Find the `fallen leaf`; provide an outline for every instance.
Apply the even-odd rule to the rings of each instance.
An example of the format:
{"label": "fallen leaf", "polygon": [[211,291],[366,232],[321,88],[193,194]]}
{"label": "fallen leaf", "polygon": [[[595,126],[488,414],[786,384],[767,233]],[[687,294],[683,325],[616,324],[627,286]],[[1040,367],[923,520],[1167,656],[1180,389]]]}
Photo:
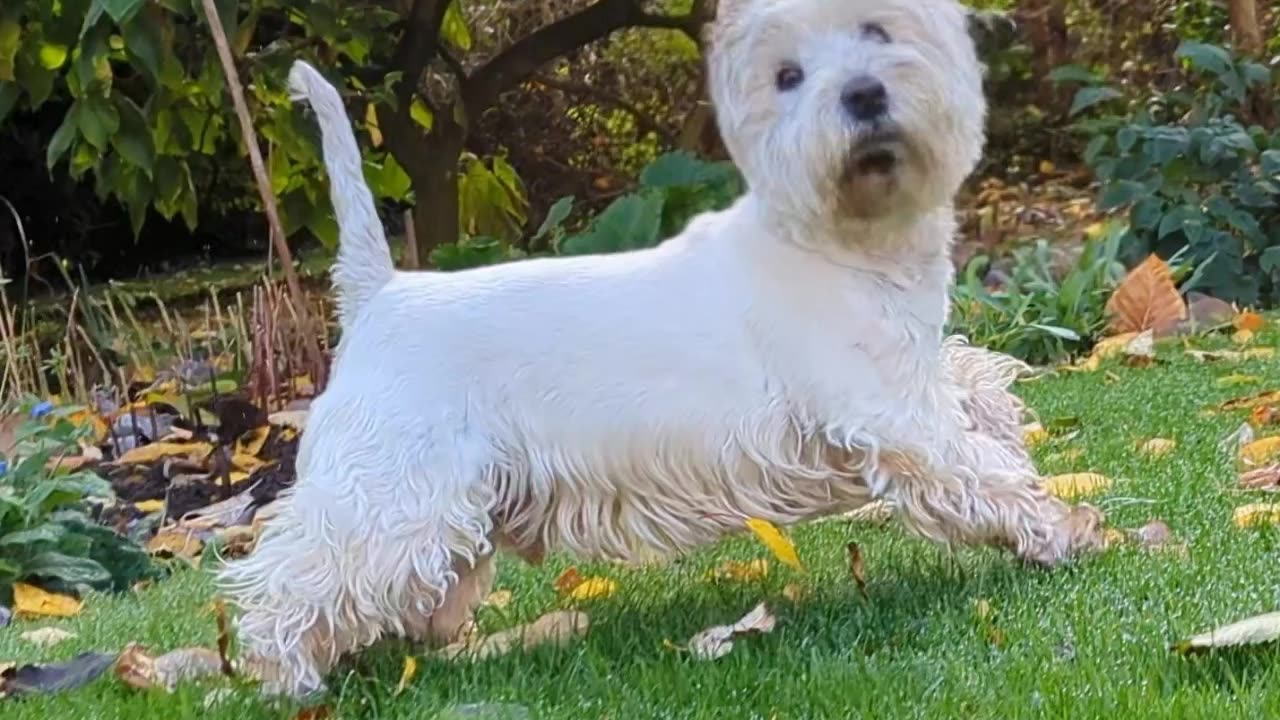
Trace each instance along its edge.
{"label": "fallen leaf", "polygon": [[1243,446],[1240,450],[1240,460],[1247,467],[1257,467],[1267,465],[1280,458],[1280,434],[1255,440]]}
{"label": "fallen leaf", "polygon": [[708,579],[717,581],[753,582],[767,577],[769,572],[769,562],[761,557],[747,562],[727,560],[708,572]]}
{"label": "fallen leaf", "polygon": [[1253,503],[1236,508],[1233,515],[1233,523],[1241,529],[1260,526],[1280,524],[1280,504],[1274,503]]}
{"label": "fallen leaf", "polygon": [[1239,487],[1248,490],[1275,492],[1280,491],[1280,464],[1276,464],[1249,471],[1241,475],[1238,480]]}
{"label": "fallen leaf", "polygon": [[165,508],[165,501],[162,499],[152,499],[135,502],[134,507],[141,512],[145,514],[149,514],[161,511]]}
{"label": "fallen leaf", "polygon": [[1150,330],[1160,333],[1170,330],[1187,318],[1187,307],[1173,282],[1171,270],[1165,261],[1152,254],[1125,277],[1104,306],[1110,316],[1109,327],[1114,333],[1139,332]]}
{"label": "fallen leaf", "polygon": [[1042,480],[1042,487],[1051,494],[1063,500],[1070,500],[1102,491],[1110,487],[1113,483],[1112,479],[1097,473],[1071,473],[1053,476]]}
{"label": "fallen leaf", "polygon": [[52,647],[67,640],[75,638],[76,634],[65,629],[54,627],[44,627],[24,632],[19,636],[21,640],[44,648]]}
{"label": "fallen leaf", "polygon": [[1233,387],[1259,383],[1263,379],[1257,376],[1236,373],[1216,379],[1216,385],[1219,387]]}
{"label": "fallen leaf", "polygon": [[1228,411],[1246,409],[1252,409],[1259,406],[1280,403],[1280,391],[1268,391],[1241,398],[1237,398],[1226,402],[1219,406],[1219,410]]}
{"label": "fallen leaf", "polygon": [[101,676],[115,661],[115,655],[87,651],[64,663],[42,665],[30,664],[9,668],[0,673],[0,697],[53,693],[70,690],[84,686]]}
{"label": "fallen leaf", "polygon": [[405,691],[417,672],[417,662],[415,658],[407,655],[404,659],[404,663],[401,676],[397,685],[392,696],[399,696]]}
{"label": "fallen leaf", "polygon": [[1251,311],[1243,311],[1236,316],[1233,321],[1234,327],[1239,331],[1259,332],[1265,328],[1266,322],[1264,318],[1260,315]]}
{"label": "fallen leaf", "polygon": [[892,519],[893,509],[890,504],[882,500],[876,500],[837,516],[832,516],[827,520],[844,520],[854,522],[865,522],[880,523]]}
{"label": "fallen leaf", "polygon": [[1253,408],[1250,412],[1248,424],[1259,428],[1271,425],[1280,424],[1280,408],[1273,406],[1261,406]]}
{"label": "fallen leaf", "polygon": [[180,682],[222,674],[223,662],[218,652],[207,648],[199,647],[182,648],[154,658],[140,645],[132,643],[125,648],[116,663],[116,675],[126,684],[136,689],[163,688],[171,693]]}
{"label": "fallen leaf", "polygon": [[801,585],[794,583],[790,583],[783,587],[782,594],[784,598],[793,603],[797,603],[808,597],[808,591]]}
{"label": "fallen leaf", "polygon": [[294,717],[293,720],[326,720],[332,716],[332,708],[328,705],[319,705],[301,709]]}
{"label": "fallen leaf", "polygon": [[472,635],[466,639],[443,648],[438,654],[448,659],[466,658],[485,659],[504,655],[519,647],[527,650],[545,644],[565,645],[574,638],[582,636],[589,630],[590,622],[586,614],[575,611],[558,611],[544,615],[531,623],[487,636]]}
{"label": "fallen leaf", "polygon": [[221,665],[220,670],[223,675],[230,677],[234,676],[234,668],[230,656],[231,630],[224,600],[218,599],[215,603],[214,613],[217,630],[216,642]]}
{"label": "fallen leaf", "polygon": [[1109,548],[1124,544],[1129,540],[1129,536],[1124,531],[1114,528],[1107,528],[1103,534],[1103,541],[1104,547]]}
{"label": "fallen leaf", "polygon": [[484,606],[500,610],[506,609],[513,602],[513,594],[511,590],[504,590],[493,591],[487,597],[483,603]]}
{"label": "fallen leaf", "polygon": [[119,457],[114,463],[121,465],[151,464],[163,459],[174,457],[180,457],[194,463],[203,463],[204,459],[213,451],[213,446],[204,442],[185,443],[157,442],[131,449]]}
{"label": "fallen leaf", "polygon": [[733,650],[735,638],[751,633],[770,633],[776,625],[776,619],[765,604],[761,603],[735,623],[731,625],[714,626],[703,631],[691,638],[687,645],[688,650],[694,658],[701,660],[713,660],[723,657]]}
{"label": "fallen leaf", "polygon": [[989,600],[983,598],[979,598],[974,601],[975,616],[984,640],[995,647],[1002,647],[1006,641],[1005,632],[996,625],[996,614]]}
{"label": "fallen leaf", "polygon": [[747,526],[757,537],[775,556],[780,561],[800,571],[804,572],[804,567],[800,560],[793,544],[776,526],[766,520],[755,518],[749,518],[745,521]]}
{"label": "fallen leaf", "polygon": [[1103,338],[1096,343],[1092,349],[1091,356],[1103,360],[1114,357],[1119,357],[1123,355],[1127,347],[1139,336],[1140,332],[1126,332]]}
{"label": "fallen leaf", "polygon": [[233,455],[256,456],[260,454],[271,433],[271,425],[263,425],[241,435],[234,443]]}
{"label": "fallen leaf", "polygon": [[1153,457],[1161,457],[1173,451],[1177,446],[1175,441],[1163,438],[1153,438],[1141,444],[1139,450],[1142,454]]}
{"label": "fallen leaf", "polygon": [[269,417],[269,422],[271,425],[287,427],[299,432],[305,430],[306,425],[309,415],[309,410],[288,410],[272,413]]}
{"label": "fallen leaf", "polygon": [[1173,645],[1172,649],[1181,653],[1187,653],[1268,643],[1280,639],[1280,612],[1273,612],[1256,616],[1214,629]]}
{"label": "fallen leaf", "polygon": [[865,563],[859,545],[855,542],[849,542],[846,547],[847,551],[850,573],[860,593],[865,599],[869,599],[869,595],[866,588],[866,574]]}
{"label": "fallen leaf", "polygon": [[1156,356],[1153,330],[1145,330],[1126,343],[1123,350],[1125,364],[1131,367],[1145,367],[1154,363]]}
{"label": "fallen leaf", "polygon": [[1023,426],[1023,434],[1024,444],[1028,447],[1034,447],[1048,440],[1049,438],[1049,433],[1040,423],[1034,422]]}
{"label": "fallen leaf", "polygon": [[579,572],[576,567],[571,566],[561,573],[553,583],[553,587],[562,595],[570,592],[584,581],[584,579]]}
{"label": "fallen leaf", "polygon": [[198,558],[202,551],[204,544],[202,540],[194,536],[191,532],[175,527],[162,530],[148,541],[145,547],[150,554],[165,557],[173,557],[193,562]]}
{"label": "fallen leaf", "polygon": [[1245,353],[1239,351],[1229,350],[1224,350],[1210,351],[1194,349],[1186,349],[1185,354],[1195,360],[1203,363],[1223,361],[1230,362],[1236,362],[1244,359]]}
{"label": "fallen leaf", "polygon": [[71,617],[79,614],[83,607],[83,602],[72,597],[48,592],[40,588],[24,583],[16,583],[13,587],[13,609],[16,615],[21,618],[44,617]]}
{"label": "fallen leaf", "polygon": [[585,579],[566,594],[569,600],[579,602],[607,598],[615,594],[618,587],[616,582],[607,578],[595,577],[590,577]]}
{"label": "fallen leaf", "polygon": [[1234,343],[1238,345],[1246,345],[1250,343],[1254,340],[1255,335],[1254,331],[1245,329],[1243,330],[1238,330],[1232,334],[1231,338]]}

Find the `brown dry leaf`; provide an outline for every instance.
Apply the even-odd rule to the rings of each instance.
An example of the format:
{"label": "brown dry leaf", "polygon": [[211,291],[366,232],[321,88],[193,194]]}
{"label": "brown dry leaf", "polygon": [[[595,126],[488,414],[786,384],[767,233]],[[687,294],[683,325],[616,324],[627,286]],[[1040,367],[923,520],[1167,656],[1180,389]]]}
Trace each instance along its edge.
{"label": "brown dry leaf", "polygon": [[193,562],[198,558],[203,549],[204,542],[188,531],[176,527],[163,529],[146,543],[146,549],[150,554],[178,558]]}
{"label": "brown dry leaf", "polygon": [[558,611],[544,615],[531,623],[487,636],[472,635],[464,640],[450,645],[437,652],[447,659],[469,658],[485,659],[504,655],[517,648],[529,649],[545,644],[565,645],[574,638],[582,636],[589,630],[590,622],[586,614],[575,611]]}
{"label": "brown dry leaf", "polygon": [[220,599],[215,602],[214,612],[217,631],[216,643],[221,666],[220,670],[222,674],[230,677],[234,676],[234,668],[230,656],[231,628],[226,609],[225,601]]}
{"label": "brown dry leaf", "polygon": [[1280,424],[1280,408],[1273,406],[1261,406],[1251,409],[1248,421],[1250,425],[1259,428],[1271,425]]}
{"label": "brown dry leaf", "polygon": [[1138,332],[1150,330],[1160,333],[1170,330],[1187,318],[1187,308],[1173,281],[1170,268],[1165,261],[1152,254],[1142,263],[1133,269],[1117,288],[1106,304],[1106,309],[1110,316],[1109,328],[1113,333]]}
{"label": "brown dry leaf", "polygon": [[575,566],[571,566],[561,573],[553,583],[553,587],[562,595],[570,592],[585,580]]}
{"label": "brown dry leaf", "polygon": [[43,627],[24,632],[18,637],[23,641],[44,648],[52,647],[65,641],[77,637],[75,633],[61,628],[53,627]]}
{"label": "brown dry leaf", "polygon": [[13,609],[16,616],[23,618],[46,617],[71,617],[79,614],[83,608],[83,602],[72,597],[48,592],[35,586],[20,582],[13,585]]}
{"label": "brown dry leaf", "polygon": [[1265,319],[1260,315],[1251,311],[1243,311],[1236,316],[1232,322],[1237,331],[1248,331],[1256,333],[1263,330],[1266,325]]}
{"label": "brown dry leaf", "polygon": [[850,573],[860,593],[865,599],[869,599],[869,595],[866,588],[866,572],[865,563],[859,545],[855,542],[849,542],[846,547],[847,551]]}
{"label": "brown dry leaf", "polygon": [[747,562],[729,560],[725,561],[707,573],[708,579],[714,581],[755,582],[768,576],[770,567],[767,559],[758,558]]}
{"label": "brown dry leaf", "polygon": [[293,720],[326,720],[332,716],[333,712],[331,706],[327,705],[319,705],[302,709],[294,716]]}
{"label": "brown dry leaf", "polygon": [[1228,411],[1246,409],[1252,409],[1258,406],[1276,404],[1280,403],[1280,391],[1273,390],[1259,393],[1245,397],[1233,399],[1224,403],[1219,406],[1219,410]]}
{"label": "brown dry leaf", "polygon": [[713,660],[723,657],[733,650],[735,638],[752,633],[769,633],[776,627],[776,619],[765,603],[761,603],[735,623],[731,625],[714,626],[699,633],[690,639],[687,648],[693,657],[700,660]]}
{"label": "brown dry leaf", "polygon": [[1233,521],[1236,526],[1243,529],[1253,527],[1280,524],[1280,504],[1274,503],[1253,503],[1236,508],[1233,515]]}
{"label": "brown dry leaf", "polygon": [[1187,640],[1174,644],[1171,649],[1181,653],[1186,653],[1267,643],[1280,639],[1280,612],[1273,612],[1256,616],[1197,635]]}
{"label": "brown dry leaf", "polygon": [[199,647],[178,649],[154,658],[140,645],[132,642],[116,661],[116,674],[125,684],[137,689],[147,689],[159,687],[172,692],[180,682],[221,674],[223,670],[223,662],[217,651]]}
{"label": "brown dry leaf", "polygon": [[1139,446],[1139,452],[1150,457],[1160,457],[1166,455],[1176,449],[1176,442],[1172,440],[1164,438],[1153,438],[1146,441]]}
{"label": "brown dry leaf", "polygon": [[1064,500],[1071,500],[1105,490],[1113,484],[1112,479],[1097,473],[1068,473],[1045,478],[1041,483],[1043,488],[1052,495]]}
{"label": "brown dry leaf", "polygon": [[159,442],[141,446],[128,451],[115,461],[117,465],[150,464],[166,458],[179,457],[194,463],[203,463],[204,459],[213,451],[213,446],[204,442],[184,443]]}
{"label": "brown dry leaf", "polygon": [[1147,367],[1155,362],[1156,356],[1154,334],[1152,330],[1145,330],[1134,337],[1123,347],[1124,363],[1131,367]]}
{"label": "brown dry leaf", "polygon": [[1274,492],[1280,491],[1280,463],[1255,469],[1242,474],[1237,481],[1240,488],[1247,490]]}
{"label": "brown dry leaf", "polygon": [[1280,459],[1280,434],[1255,440],[1243,446],[1240,450],[1240,460],[1245,467],[1250,468],[1264,466]]}

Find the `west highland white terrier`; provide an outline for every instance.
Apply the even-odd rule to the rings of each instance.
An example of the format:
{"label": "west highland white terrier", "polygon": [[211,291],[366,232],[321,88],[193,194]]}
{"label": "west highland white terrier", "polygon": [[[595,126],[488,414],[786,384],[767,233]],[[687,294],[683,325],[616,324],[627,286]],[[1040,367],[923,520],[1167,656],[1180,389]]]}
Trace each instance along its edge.
{"label": "west highland white terrier", "polygon": [[1024,365],[943,335],[952,280],[953,196],[981,156],[986,105],[967,13],[955,0],[722,0],[708,55],[710,85],[724,141],[750,188],[730,209],[696,217],[682,234],[653,249],[611,255],[529,260],[455,273],[396,271],[361,168],[361,157],[339,94],[312,66],[296,63],[290,78],[294,94],[309,101],[319,123],[342,244],[334,272],[343,331],[329,387],[314,403],[298,459],[299,482],[251,555],[224,568],[221,585],[242,611],[238,633],[247,660],[274,690],[298,695],[317,690],[338,658],[389,634],[442,642],[452,640],[490,589],[495,549],[505,548],[535,562],[548,550],[633,563],[677,555],[741,530],[750,516],[786,526],[884,499],[915,532],[945,544],[987,544],[1004,548],[1047,567],[1100,543],[1101,514],[1086,506],[1072,508],[1044,492],[1021,440],[1022,406],[1008,388]]}

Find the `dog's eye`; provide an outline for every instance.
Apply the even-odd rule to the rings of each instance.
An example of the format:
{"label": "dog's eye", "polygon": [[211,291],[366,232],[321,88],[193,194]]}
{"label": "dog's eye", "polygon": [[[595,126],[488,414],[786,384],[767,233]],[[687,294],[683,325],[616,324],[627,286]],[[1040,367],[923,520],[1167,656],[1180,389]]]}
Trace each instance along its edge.
{"label": "dog's eye", "polygon": [[884,43],[889,43],[892,39],[888,32],[882,24],[874,22],[869,22],[862,25],[862,30],[863,34]]}
{"label": "dog's eye", "polygon": [[778,72],[776,76],[776,84],[778,89],[785,92],[793,89],[799,86],[804,80],[804,73],[802,69],[794,65],[789,64],[782,67]]}

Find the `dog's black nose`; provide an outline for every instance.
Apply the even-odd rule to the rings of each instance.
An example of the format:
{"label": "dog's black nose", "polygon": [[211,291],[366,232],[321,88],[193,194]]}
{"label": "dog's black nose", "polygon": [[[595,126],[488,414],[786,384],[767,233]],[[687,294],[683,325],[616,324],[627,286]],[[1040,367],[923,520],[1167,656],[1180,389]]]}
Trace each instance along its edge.
{"label": "dog's black nose", "polygon": [[842,96],[842,102],[847,112],[855,119],[861,121],[870,121],[875,120],[886,114],[888,107],[888,100],[887,91],[883,83],[871,76],[863,75],[853,79],[845,86]]}

